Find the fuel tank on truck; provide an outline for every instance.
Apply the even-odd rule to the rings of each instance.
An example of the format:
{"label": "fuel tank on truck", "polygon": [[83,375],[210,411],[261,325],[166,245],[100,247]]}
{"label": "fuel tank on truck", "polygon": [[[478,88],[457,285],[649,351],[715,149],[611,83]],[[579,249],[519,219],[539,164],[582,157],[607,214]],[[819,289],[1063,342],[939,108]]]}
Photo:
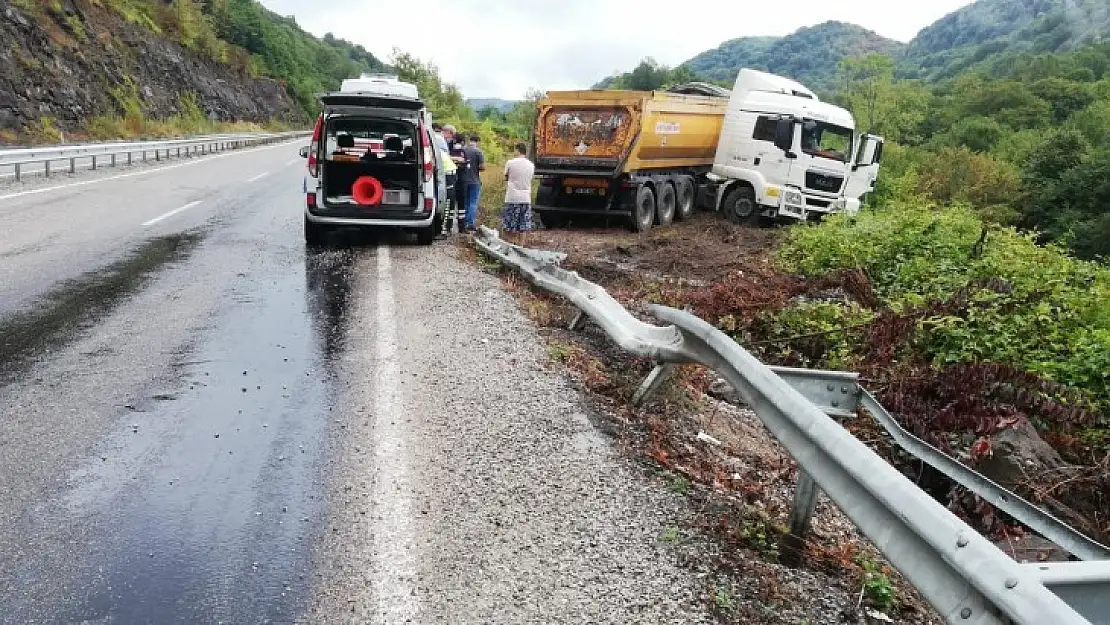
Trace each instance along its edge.
{"label": "fuel tank on truck", "polygon": [[574,172],[616,175],[624,172],[711,167],[728,105],[728,98],[697,95],[684,95],[666,92],[608,91],[593,90],[550,92],[538,105],[535,155],[538,172]]}

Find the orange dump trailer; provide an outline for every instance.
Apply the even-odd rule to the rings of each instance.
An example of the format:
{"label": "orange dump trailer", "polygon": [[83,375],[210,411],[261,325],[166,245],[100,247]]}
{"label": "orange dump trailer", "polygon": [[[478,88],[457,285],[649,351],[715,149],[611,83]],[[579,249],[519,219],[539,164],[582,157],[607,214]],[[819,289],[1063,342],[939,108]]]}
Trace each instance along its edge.
{"label": "orange dump trailer", "polygon": [[635,230],[642,231],[689,216],[694,210],[697,192],[712,167],[728,103],[727,92],[716,95],[694,95],[668,92],[594,91],[549,92],[538,105],[534,152],[540,188],[535,207],[546,227],[560,227],[577,216],[590,215],[624,219]]}

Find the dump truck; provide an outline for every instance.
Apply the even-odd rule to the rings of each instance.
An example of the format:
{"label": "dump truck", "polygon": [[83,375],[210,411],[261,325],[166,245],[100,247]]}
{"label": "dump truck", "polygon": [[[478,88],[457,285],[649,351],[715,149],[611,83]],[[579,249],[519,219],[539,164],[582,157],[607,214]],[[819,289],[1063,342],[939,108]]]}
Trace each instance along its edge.
{"label": "dump truck", "polygon": [[698,190],[712,169],[721,130],[728,106],[728,91],[708,85],[688,85],[674,91],[572,91],[550,92],[539,102],[533,152],[540,186],[534,208],[546,227],[561,227],[576,215],[592,215],[625,219],[632,229],[642,232],[692,215]]}
{"label": "dump truck", "polygon": [[882,154],[882,137],[857,133],[851,112],[821,101],[814,92],[791,79],[743,68],[732,91],[701,83],[686,84],[669,91],[566,91],[549,93],[538,105],[534,152],[540,183],[535,208],[546,227],[559,227],[581,214],[625,219],[633,230],[642,232],[689,216],[698,207],[716,210],[739,223],[755,223],[765,219],[804,220],[838,212],[859,210],[862,196],[873,190]]}

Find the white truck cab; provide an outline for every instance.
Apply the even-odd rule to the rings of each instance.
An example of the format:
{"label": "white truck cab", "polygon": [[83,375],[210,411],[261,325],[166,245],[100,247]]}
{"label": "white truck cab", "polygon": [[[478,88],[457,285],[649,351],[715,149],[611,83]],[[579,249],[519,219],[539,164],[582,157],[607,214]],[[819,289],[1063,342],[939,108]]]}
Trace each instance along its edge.
{"label": "white truck cab", "polygon": [[859,211],[862,196],[873,190],[882,154],[883,138],[867,134],[857,135],[854,118],[848,110],[820,101],[814,92],[793,80],[754,70],[742,69],[730,99],[710,179],[717,184],[717,208],[735,222],[755,222],[762,217],[804,220],[824,214]]}

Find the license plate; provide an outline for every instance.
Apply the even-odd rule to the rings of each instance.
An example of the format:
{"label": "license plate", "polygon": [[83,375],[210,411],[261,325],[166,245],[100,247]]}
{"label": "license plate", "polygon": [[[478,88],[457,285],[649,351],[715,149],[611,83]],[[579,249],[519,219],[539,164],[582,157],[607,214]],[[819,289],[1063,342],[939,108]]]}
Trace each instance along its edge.
{"label": "license plate", "polygon": [[603,196],[607,193],[605,189],[593,188],[576,188],[568,187],[566,191],[570,194],[577,195]]}

